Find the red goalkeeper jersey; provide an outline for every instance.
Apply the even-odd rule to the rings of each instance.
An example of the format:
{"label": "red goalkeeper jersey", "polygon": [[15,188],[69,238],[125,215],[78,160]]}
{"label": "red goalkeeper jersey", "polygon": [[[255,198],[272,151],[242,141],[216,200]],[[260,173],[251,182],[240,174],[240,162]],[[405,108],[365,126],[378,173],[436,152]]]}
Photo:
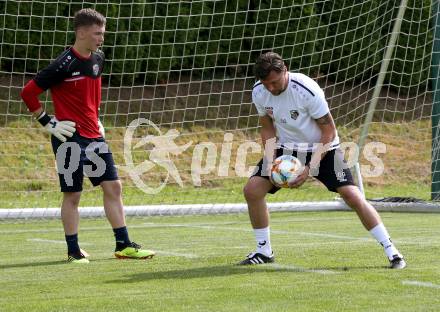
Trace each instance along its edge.
{"label": "red goalkeeper jersey", "polygon": [[104,56],[102,52],[93,52],[89,58],[85,58],[80,55],[73,48],[69,48],[47,67],[39,72],[34,79],[29,82],[24,88],[22,92],[22,97],[30,111],[34,111],[41,107],[37,97],[41,93],[50,88],[55,112],[55,117],[59,120],[69,120],[75,122],[77,131],[81,136],[88,138],[96,138],[101,136],[98,124],[98,117],[99,107],[101,100],[101,75],[103,70],[104,60]]}

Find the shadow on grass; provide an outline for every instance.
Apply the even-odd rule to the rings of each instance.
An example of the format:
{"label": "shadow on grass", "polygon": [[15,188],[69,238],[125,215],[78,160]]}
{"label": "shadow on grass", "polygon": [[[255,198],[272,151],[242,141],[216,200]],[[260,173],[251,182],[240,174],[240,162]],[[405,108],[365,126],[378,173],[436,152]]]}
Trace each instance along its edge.
{"label": "shadow on grass", "polygon": [[247,266],[242,266],[230,264],[231,265],[210,266],[195,268],[184,269],[165,271],[140,273],[128,275],[123,278],[116,280],[110,280],[105,283],[135,283],[149,280],[172,279],[186,279],[227,276],[242,274],[278,273],[282,272],[299,273],[304,273],[304,268],[295,268],[289,267],[283,268],[276,267],[269,265]]}
{"label": "shadow on grass", "polygon": [[17,268],[36,267],[43,266],[58,265],[67,264],[66,260],[59,260],[57,261],[52,261],[38,262],[18,263],[11,264],[5,265],[0,265],[0,270],[2,269]]}
{"label": "shadow on grass", "polygon": [[333,267],[329,266],[324,268],[313,268],[316,270],[330,270],[339,272],[354,271],[374,270],[389,269],[389,266],[385,265],[378,265],[374,266],[337,266]]}
{"label": "shadow on grass", "polygon": [[[79,264],[81,265],[73,264],[66,261],[68,260],[59,260],[57,261],[52,261],[36,262],[22,263],[18,263],[2,265],[0,263],[0,270],[2,269],[17,268],[36,267],[43,266],[60,265],[67,264],[71,266],[77,267],[84,266],[84,264]],[[91,263],[96,263],[104,261],[111,261],[115,262],[122,261],[114,257],[109,257],[107,258],[100,258],[102,259],[96,258],[90,259]],[[129,261],[133,261],[131,260],[126,260]]]}

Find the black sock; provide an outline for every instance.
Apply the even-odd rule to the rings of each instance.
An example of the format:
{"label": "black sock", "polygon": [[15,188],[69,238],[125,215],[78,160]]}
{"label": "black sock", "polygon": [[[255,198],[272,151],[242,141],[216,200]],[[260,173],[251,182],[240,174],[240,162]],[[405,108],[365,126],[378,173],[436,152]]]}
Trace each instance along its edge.
{"label": "black sock", "polygon": [[128,233],[126,226],[122,227],[113,229],[114,234],[116,242],[116,248],[119,249],[120,249],[124,248],[130,244],[131,242],[129,238]]}
{"label": "black sock", "polygon": [[80,248],[78,242],[78,234],[75,234],[71,235],[65,235],[65,239],[67,244],[68,250],[68,254],[73,254],[78,253],[80,252]]}

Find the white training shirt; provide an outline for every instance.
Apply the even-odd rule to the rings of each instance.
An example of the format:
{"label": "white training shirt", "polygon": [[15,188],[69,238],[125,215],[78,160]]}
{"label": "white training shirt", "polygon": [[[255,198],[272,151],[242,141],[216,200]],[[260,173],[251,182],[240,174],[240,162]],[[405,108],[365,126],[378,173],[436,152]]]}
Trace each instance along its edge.
{"label": "white training shirt", "polygon": [[[287,89],[277,96],[272,95],[259,80],[254,86],[252,94],[252,99],[260,116],[268,116],[272,118],[277,134],[277,144],[294,150],[311,151],[315,150],[314,143],[319,143],[321,138],[321,131],[315,120],[329,113],[329,108],[323,91],[317,83],[306,75],[299,73],[289,73],[289,80]],[[339,145],[339,138],[336,132],[336,136],[331,145],[331,149],[336,149]]]}

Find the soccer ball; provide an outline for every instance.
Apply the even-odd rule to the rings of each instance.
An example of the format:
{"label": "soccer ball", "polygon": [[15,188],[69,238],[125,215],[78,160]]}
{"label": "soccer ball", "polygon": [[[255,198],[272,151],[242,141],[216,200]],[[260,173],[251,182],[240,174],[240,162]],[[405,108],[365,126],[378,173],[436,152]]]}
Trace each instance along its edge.
{"label": "soccer ball", "polygon": [[271,169],[271,180],[273,184],[279,187],[287,188],[289,182],[293,181],[304,171],[304,167],[300,161],[296,157],[289,155],[282,155],[274,160],[273,165]]}

